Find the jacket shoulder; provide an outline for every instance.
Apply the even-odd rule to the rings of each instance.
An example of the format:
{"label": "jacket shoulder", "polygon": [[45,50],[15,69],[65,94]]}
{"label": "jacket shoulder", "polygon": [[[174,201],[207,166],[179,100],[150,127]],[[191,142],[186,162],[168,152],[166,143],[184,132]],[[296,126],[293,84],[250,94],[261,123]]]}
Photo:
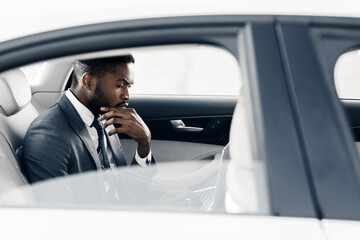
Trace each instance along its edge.
{"label": "jacket shoulder", "polygon": [[31,124],[29,128],[29,130],[30,130],[35,127],[40,127],[46,125],[54,125],[58,128],[67,123],[68,121],[66,116],[63,110],[59,104],[55,102],[55,104],[40,114]]}

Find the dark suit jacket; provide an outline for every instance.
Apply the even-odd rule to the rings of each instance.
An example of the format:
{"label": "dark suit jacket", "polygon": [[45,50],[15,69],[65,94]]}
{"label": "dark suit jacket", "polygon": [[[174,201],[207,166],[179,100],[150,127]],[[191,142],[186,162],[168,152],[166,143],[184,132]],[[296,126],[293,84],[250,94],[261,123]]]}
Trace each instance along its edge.
{"label": "dark suit jacket", "polygon": [[[93,170],[101,169],[101,166],[98,154],[94,146],[89,133],[83,121],[67,97],[63,95],[58,102],[41,114],[33,122],[30,126],[24,141],[22,163],[25,174],[31,183],[55,177],[61,176]],[[122,152],[122,147],[119,139],[117,135],[107,136],[107,141],[110,146],[116,166],[123,166],[127,165],[126,161]],[[131,164],[137,164],[134,157]]]}

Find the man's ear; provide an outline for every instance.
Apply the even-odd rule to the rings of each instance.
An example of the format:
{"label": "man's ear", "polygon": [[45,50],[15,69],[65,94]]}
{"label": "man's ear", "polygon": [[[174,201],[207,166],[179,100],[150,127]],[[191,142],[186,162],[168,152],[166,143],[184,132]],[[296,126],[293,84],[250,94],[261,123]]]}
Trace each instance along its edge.
{"label": "man's ear", "polygon": [[92,91],[95,89],[96,84],[96,80],[94,76],[89,73],[84,73],[81,78],[82,84],[87,90]]}

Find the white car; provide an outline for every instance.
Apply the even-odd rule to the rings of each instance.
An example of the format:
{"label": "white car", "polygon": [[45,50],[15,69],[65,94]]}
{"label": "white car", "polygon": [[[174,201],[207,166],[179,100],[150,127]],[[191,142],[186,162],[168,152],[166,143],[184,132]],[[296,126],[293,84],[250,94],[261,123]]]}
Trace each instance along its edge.
{"label": "white car", "polygon": [[[186,14],[176,11],[165,14],[136,12],[136,5],[107,7],[108,18],[96,14],[101,8],[90,11],[93,19],[79,13],[82,6],[74,4],[73,12],[67,11],[66,20],[59,22],[49,17],[49,23],[17,32],[10,25],[2,26],[5,33],[0,44],[0,205],[1,239],[100,239],[129,237],[133,239],[147,238],[166,239],[204,238],[209,239],[319,239],[323,240],[360,239],[360,165],[357,147],[360,136],[359,128],[360,98],[356,98],[356,81],[350,81],[356,74],[345,58],[358,59],[357,51],[360,47],[360,19],[330,16],[258,15],[228,14],[234,1],[227,1],[228,5],[211,3],[201,14],[194,14],[205,3],[200,1]],[[157,163],[155,176],[148,177],[149,168],[134,167],[117,169],[110,172],[96,171],[29,184],[21,169],[22,144],[27,130],[32,121],[59,98],[70,85],[74,60],[120,55],[130,53],[135,56],[136,76],[130,104],[146,122],[152,133],[152,151]],[[130,160],[137,145],[126,136],[120,136],[126,158]],[[118,11],[124,12],[124,19],[106,22],[102,19],[114,20]],[[58,17],[62,15],[53,9],[42,16],[52,13]],[[347,97],[345,88],[353,90],[354,95]],[[147,2],[148,10],[155,8]]]}

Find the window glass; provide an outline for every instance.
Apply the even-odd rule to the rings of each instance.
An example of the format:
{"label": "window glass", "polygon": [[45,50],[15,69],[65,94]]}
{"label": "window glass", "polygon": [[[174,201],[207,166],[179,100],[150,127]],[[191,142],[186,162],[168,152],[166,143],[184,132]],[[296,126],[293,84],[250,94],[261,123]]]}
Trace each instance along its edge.
{"label": "window glass", "polygon": [[354,50],[356,51],[351,51],[344,54],[339,58],[335,66],[334,76],[336,89],[338,94],[339,98],[348,99],[360,99],[360,50]]}
{"label": "window glass", "polygon": [[132,52],[136,60],[136,72],[135,79],[136,83],[132,91],[133,94],[166,94],[189,95],[238,95],[240,83],[240,74],[238,70],[234,71],[234,69],[238,69],[238,64],[235,58],[231,54],[224,50],[219,48],[201,45],[191,45],[186,46],[150,48],[147,50],[136,50]]}

